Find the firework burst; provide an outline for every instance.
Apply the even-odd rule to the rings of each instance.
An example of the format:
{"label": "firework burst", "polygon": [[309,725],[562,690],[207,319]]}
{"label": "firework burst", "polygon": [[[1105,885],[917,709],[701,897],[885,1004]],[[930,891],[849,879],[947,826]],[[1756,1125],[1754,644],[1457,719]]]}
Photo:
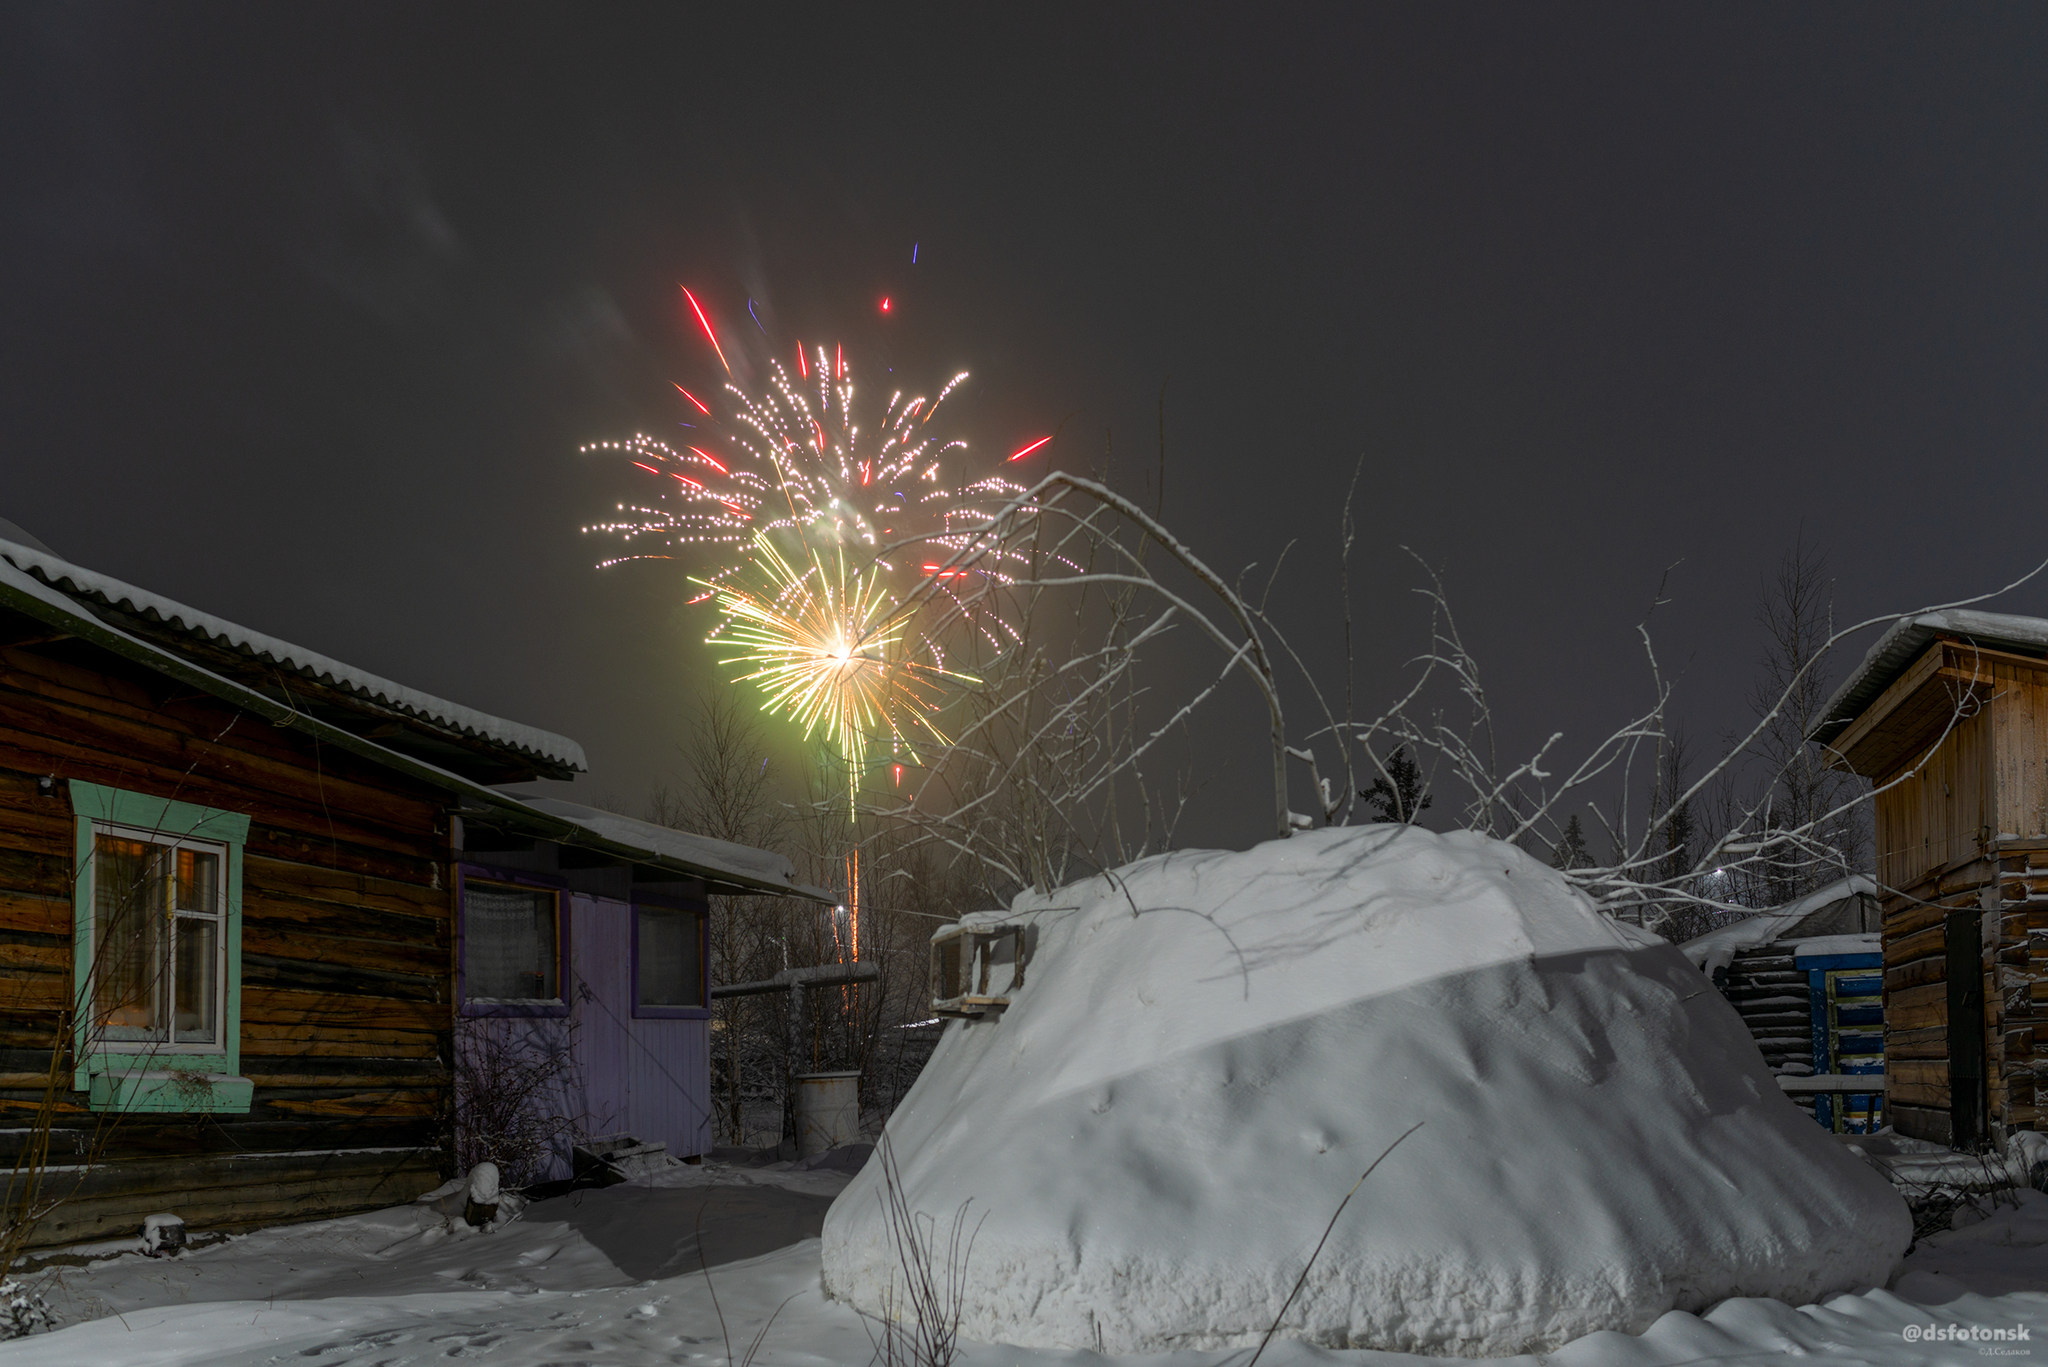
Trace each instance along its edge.
{"label": "firework burst", "polygon": [[[943,678],[965,679],[946,670],[944,645],[916,628],[917,611],[899,605],[927,577],[956,610],[949,618],[999,645],[1016,633],[999,615],[970,609],[980,589],[1009,581],[1010,561],[1021,558],[999,539],[959,568],[946,565],[1024,487],[1003,475],[1008,462],[976,471],[966,443],[932,420],[969,375],[957,373],[932,398],[896,391],[885,402],[857,390],[844,347],[793,348],[793,366],[771,357],[759,393],[742,387],[702,305],[685,289],[691,314],[716,353],[726,378],[722,390],[677,388],[689,440],[671,443],[646,434],[586,445],[584,452],[621,455],[657,483],[647,502],[620,505],[618,518],[583,530],[616,536],[624,546],[599,569],[640,558],[696,561],[694,603],[710,603],[719,618],[707,640],[764,691],[766,711],[793,716],[809,735],[823,733],[848,761],[849,796],[864,773],[871,743],[915,761],[917,739],[942,740],[931,719]],[[1045,437],[1008,458],[1024,460],[1052,440]]]}
{"label": "firework burst", "polygon": [[[584,446],[586,453],[617,453],[661,483],[655,502],[619,505],[619,518],[584,529],[620,537],[624,553],[599,562],[601,569],[632,559],[668,559],[696,555],[725,562],[705,579],[714,586],[749,562],[757,536],[768,534],[787,547],[843,548],[873,561],[901,593],[941,564],[1024,487],[999,473],[973,472],[966,441],[934,430],[931,419],[969,374],[957,374],[931,399],[896,391],[878,411],[861,412],[862,402],[842,347],[798,352],[795,373],[778,360],[769,362],[769,385],[757,395],[730,381],[719,396],[730,410],[722,419],[706,400],[677,384],[700,438],[675,445],[646,434]],[[1003,553],[977,560],[974,575],[1006,580]]]}
{"label": "firework burst", "polygon": [[866,767],[870,742],[887,737],[894,753],[916,758],[920,739],[946,744],[933,719],[941,679],[965,677],[917,659],[906,617],[881,586],[882,568],[871,560],[862,569],[843,548],[811,549],[794,565],[765,535],[756,534],[749,566],[718,581],[694,580],[714,597],[724,622],[710,642],[723,653],[725,663],[746,670],[740,677],[761,687],[768,713],[790,715],[809,737],[822,733],[846,760],[849,806]]}

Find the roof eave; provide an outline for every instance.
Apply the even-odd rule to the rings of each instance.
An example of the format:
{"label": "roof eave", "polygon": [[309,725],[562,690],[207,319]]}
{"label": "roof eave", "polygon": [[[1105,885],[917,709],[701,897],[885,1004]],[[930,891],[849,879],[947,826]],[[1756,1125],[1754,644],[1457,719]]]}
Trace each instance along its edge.
{"label": "roof eave", "polygon": [[500,755],[547,778],[567,778],[588,768],[582,749],[574,740],[435,698],[296,645],[273,638],[68,561],[45,549],[0,539],[0,563],[55,595],[47,601],[65,603],[127,636],[176,655],[200,655],[188,662],[221,678],[237,672],[220,661],[207,661],[204,651],[267,668],[279,680],[286,707],[292,703],[284,678],[308,679],[333,695],[335,706],[386,715],[458,749],[474,748]]}
{"label": "roof eave", "polygon": [[694,879],[723,894],[795,896],[831,906],[838,899],[823,890],[791,882],[783,884],[709,868],[679,858],[609,840],[569,820],[537,810],[511,796],[427,762],[377,744],[196,665],[167,648],[132,635],[102,620],[69,596],[16,569],[31,592],[0,573],[0,604],[246,711],[444,791],[459,800],[456,810],[483,814],[517,832],[600,853],[627,862],[666,869]]}
{"label": "roof eave", "polygon": [[[1863,660],[1828,700],[1821,712],[1823,720],[1809,732],[1807,739],[1825,746],[1843,733],[1936,640],[1944,637],[1970,642],[1979,646],[2037,655],[2048,654],[2048,622],[2033,618],[1984,613],[1966,609],[1944,609],[1907,615],[1894,622],[1867,651]],[[2042,629],[2020,633],[2015,624],[2035,623]]]}
{"label": "roof eave", "polygon": [[493,808],[531,822],[554,826],[567,824],[526,807],[480,783],[370,741],[194,664],[175,653],[111,626],[55,590],[30,579],[40,593],[27,593],[0,575],[0,603],[119,657],[142,665],[282,727],[298,730],[333,746],[468,799],[480,799]]}

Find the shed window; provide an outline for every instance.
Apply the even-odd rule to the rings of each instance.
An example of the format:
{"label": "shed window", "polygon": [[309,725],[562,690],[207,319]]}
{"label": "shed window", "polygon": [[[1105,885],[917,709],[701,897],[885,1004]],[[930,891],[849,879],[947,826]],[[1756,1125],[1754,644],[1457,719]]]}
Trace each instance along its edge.
{"label": "shed window", "polygon": [[636,934],[636,1008],[702,1008],[705,1003],[703,940],[704,923],[699,911],[643,904],[634,907]]}
{"label": "shed window", "polygon": [[467,879],[463,891],[463,993],[465,1001],[483,1004],[548,1004],[560,1002],[560,934],[559,895],[556,891]]}

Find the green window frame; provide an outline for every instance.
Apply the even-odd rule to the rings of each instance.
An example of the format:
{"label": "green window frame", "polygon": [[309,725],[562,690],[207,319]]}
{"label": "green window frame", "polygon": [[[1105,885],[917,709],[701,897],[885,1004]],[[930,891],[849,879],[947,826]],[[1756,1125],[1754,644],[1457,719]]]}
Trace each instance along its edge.
{"label": "green window frame", "polygon": [[[68,784],[75,823],[74,906],[74,1090],[88,1093],[89,1109],[102,1112],[247,1113],[253,1100],[253,1083],[240,1075],[242,869],[250,819],[245,815],[74,780]],[[223,857],[216,913],[200,917],[218,938],[217,956],[223,963],[212,1041],[201,1043],[170,1041],[121,1040],[106,1037],[105,1027],[94,1017],[96,842],[102,833],[166,846],[184,842],[215,847]],[[174,906],[165,915],[179,917]]]}

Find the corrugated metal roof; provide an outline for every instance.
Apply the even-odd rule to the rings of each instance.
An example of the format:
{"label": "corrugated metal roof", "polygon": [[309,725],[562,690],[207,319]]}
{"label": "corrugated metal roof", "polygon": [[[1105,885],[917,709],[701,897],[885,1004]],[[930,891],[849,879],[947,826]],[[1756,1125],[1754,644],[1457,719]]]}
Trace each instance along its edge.
{"label": "corrugated metal roof", "polygon": [[2048,619],[1961,609],[1948,609],[1907,616],[1894,623],[1867,652],[1863,661],[1836,691],[1822,711],[1823,718],[1808,738],[1825,745],[1841,734],[1939,637],[1956,637],[1985,647],[2048,656]]}
{"label": "corrugated metal roof", "polygon": [[0,559],[86,607],[115,609],[167,626],[199,640],[242,653],[284,671],[310,679],[461,734],[481,739],[582,772],[589,768],[582,746],[566,737],[490,715],[429,695],[82,567],[20,542],[0,540]]}

